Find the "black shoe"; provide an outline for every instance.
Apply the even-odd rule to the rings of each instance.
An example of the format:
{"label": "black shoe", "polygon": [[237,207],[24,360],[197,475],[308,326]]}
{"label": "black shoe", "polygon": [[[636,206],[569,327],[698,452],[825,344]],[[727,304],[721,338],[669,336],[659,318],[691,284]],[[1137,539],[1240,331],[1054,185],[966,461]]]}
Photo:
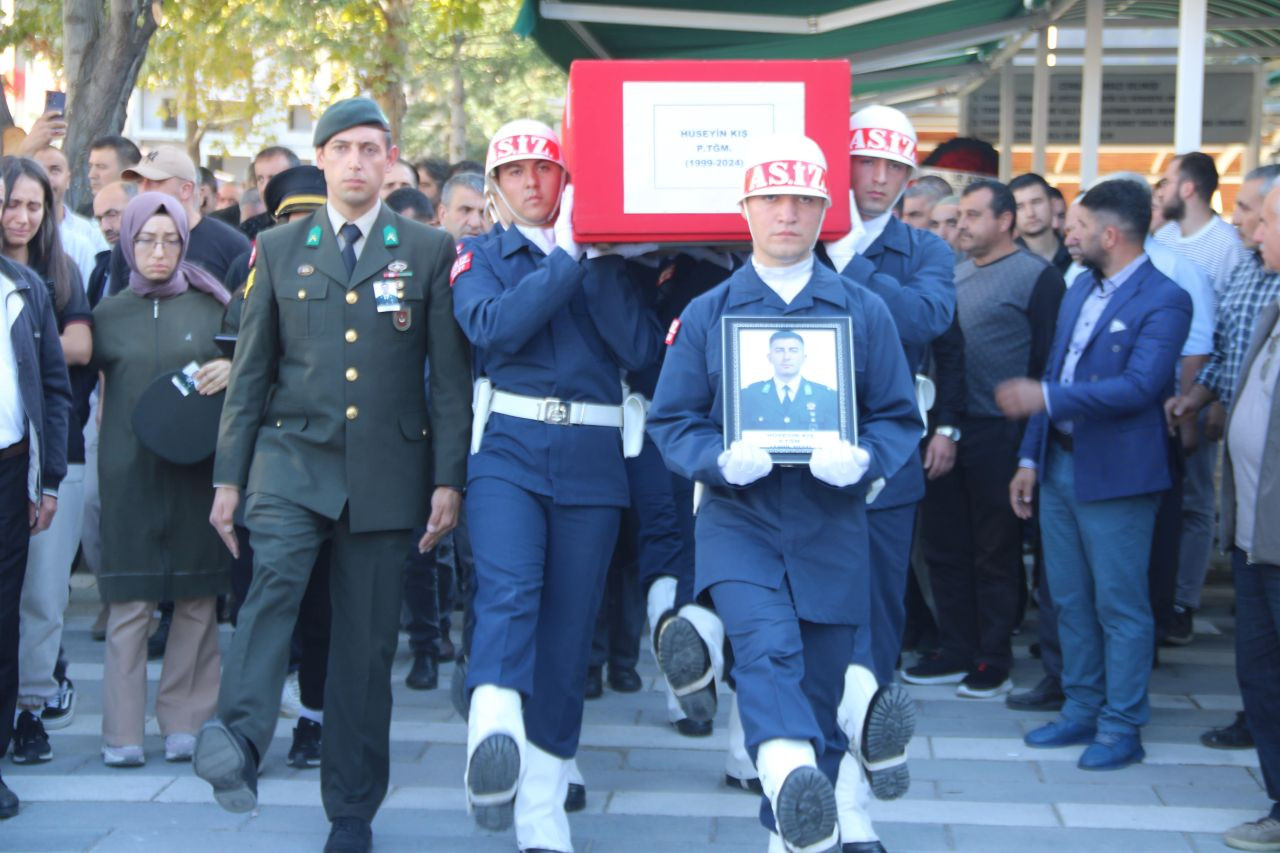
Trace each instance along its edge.
{"label": "black shoe", "polygon": [[564,803],[564,809],[566,813],[572,813],[584,810],[586,806],[586,788],[584,784],[573,783],[569,783]]}
{"label": "black shoe", "polygon": [[1041,643],[1037,642],[1030,644],[1028,650],[1031,657],[1035,659],[1042,659],[1042,648]]}
{"label": "black shoe", "polygon": [[512,825],[514,818],[514,803],[521,770],[521,762],[517,744],[510,735],[494,733],[481,740],[469,757],[466,782],[473,817],[477,825],[489,831],[504,831]]}
{"label": "black shoe", "polygon": [[838,842],[837,810],[833,787],[830,781],[817,767],[801,767],[791,770],[778,790],[773,807],[778,833],[788,846],[794,848],[815,848],[820,843],[832,837]]}
{"label": "black shoe", "polygon": [[887,853],[886,849],[878,839],[874,841],[854,842],[846,842],[842,844],[841,853]]}
{"label": "black shoe", "polygon": [[730,774],[726,773],[724,779],[726,786],[739,790],[758,795],[763,795],[762,785],[758,777],[746,779],[736,777]]}
{"label": "black shoe", "polygon": [[1253,737],[1246,718],[1244,712],[1237,712],[1236,719],[1231,724],[1204,732],[1200,737],[1200,741],[1204,746],[1216,749],[1253,749],[1255,745]]}
{"label": "black shoe", "polygon": [[301,716],[294,729],[292,746],[288,754],[287,762],[290,766],[300,769],[304,769],[321,766],[321,745],[323,728],[322,724]]}
{"label": "black shoe", "polygon": [[624,693],[632,693],[640,691],[643,685],[642,681],[635,668],[631,667],[616,667],[609,665],[608,681],[610,688],[617,692]]}
{"label": "black shoe", "polygon": [[330,833],[324,848],[324,853],[369,853],[372,848],[372,834],[369,820],[347,816],[333,819]]}
{"label": "black shoe", "polygon": [[675,615],[662,621],[655,632],[657,657],[661,671],[687,717],[696,720],[714,720],[718,705],[717,689],[709,652],[701,636],[689,619]]}
{"label": "black shoe", "polygon": [[1193,610],[1182,606],[1175,604],[1169,621],[1167,633],[1164,638],[1164,645],[1183,646],[1190,644],[1193,638]]}
{"label": "black shoe", "polygon": [[466,688],[467,660],[465,656],[459,656],[456,660],[451,678],[450,691],[451,704],[458,715],[465,721],[469,718],[469,703],[470,693]]}
{"label": "black shoe", "polygon": [[456,657],[456,647],[449,637],[446,635],[440,638],[437,643],[437,661],[441,663],[445,663],[454,661]]}
{"label": "black shoe", "polygon": [[55,730],[66,727],[73,721],[75,713],[75,706],[76,692],[73,682],[68,678],[63,677],[59,682],[57,695],[52,699],[47,701],[41,713],[41,720],[47,730]]}
{"label": "black shoe", "polygon": [[915,666],[902,671],[902,677],[906,682],[914,684],[937,684],[956,683],[964,680],[969,670],[968,665],[943,652],[938,652],[921,659]]}
{"label": "black shoe", "polygon": [[0,779],[0,819],[8,819],[17,815],[19,810],[19,798],[7,787],[2,779]]}
{"label": "black shoe", "polygon": [[23,710],[19,714],[14,728],[12,761],[17,764],[31,764],[47,762],[52,759],[52,748],[39,716],[32,712]]}
{"label": "black shoe", "polygon": [[713,732],[714,724],[712,720],[702,721],[696,721],[688,718],[684,718],[672,723],[680,735],[688,737],[709,737]]}
{"label": "black shoe", "polygon": [[252,748],[246,739],[230,729],[220,719],[214,718],[204,724],[199,733],[193,761],[195,775],[211,784],[216,801],[227,811],[241,813],[252,811],[257,805],[257,769]]}
{"label": "black shoe", "polygon": [[1059,680],[1051,676],[1046,676],[1034,687],[1025,691],[1009,694],[1005,699],[1005,704],[1009,709],[1024,711],[1056,711],[1061,709],[1065,701],[1065,697]]}
{"label": "black shoe", "polygon": [[601,697],[603,693],[602,673],[600,668],[596,667],[589,667],[585,684],[584,699],[596,699]]}
{"label": "black shoe", "polygon": [[1012,683],[1008,668],[981,663],[969,672],[957,688],[957,696],[972,698],[992,698],[1012,692]]}
{"label": "black shoe", "polygon": [[412,667],[405,680],[406,687],[416,690],[435,690],[438,686],[438,667],[436,659],[432,655],[425,653],[415,653]]}
{"label": "black shoe", "polygon": [[162,612],[159,623],[155,632],[147,641],[147,652],[148,660],[158,660],[163,658],[172,620],[172,614]]}

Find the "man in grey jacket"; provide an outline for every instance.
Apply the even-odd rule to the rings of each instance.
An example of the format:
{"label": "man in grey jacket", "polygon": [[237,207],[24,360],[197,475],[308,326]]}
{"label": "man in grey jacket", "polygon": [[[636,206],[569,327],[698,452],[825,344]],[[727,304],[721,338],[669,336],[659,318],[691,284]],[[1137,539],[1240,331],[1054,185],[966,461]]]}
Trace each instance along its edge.
{"label": "man in grey jacket", "polygon": [[[1280,851],[1280,530],[1265,521],[1280,518],[1280,391],[1280,301],[1275,301],[1260,313],[1240,374],[1225,433],[1226,455],[1223,473],[1220,541],[1228,548],[1232,559],[1236,601],[1236,641],[1237,675],[1248,724],[1254,738],[1265,786],[1273,804],[1268,816],[1228,829],[1223,840],[1236,849]],[[1255,234],[1267,269],[1280,272],[1280,190],[1278,186],[1267,194],[1261,222]]]}
{"label": "man in grey jacket", "polygon": [[[19,606],[30,538],[48,528],[57,507],[57,488],[66,471],[67,433],[71,410],[71,395],[67,371],[61,347],[51,296],[42,281],[27,268],[0,257],[0,756],[7,750],[10,741],[18,688]],[[0,819],[11,818],[18,813],[18,799],[0,779]],[[0,197],[4,196],[4,182],[0,179]]]}

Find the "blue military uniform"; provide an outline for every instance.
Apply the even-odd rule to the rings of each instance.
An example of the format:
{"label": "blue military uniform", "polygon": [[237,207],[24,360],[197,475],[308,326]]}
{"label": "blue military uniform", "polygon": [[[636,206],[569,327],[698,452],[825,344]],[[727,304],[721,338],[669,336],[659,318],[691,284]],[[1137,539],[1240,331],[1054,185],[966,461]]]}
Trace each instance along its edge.
{"label": "blue military uniform", "polygon": [[[524,697],[524,722],[527,739],[547,753],[570,759],[577,751],[591,634],[622,510],[631,501],[618,428],[555,424],[494,413],[489,417],[480,449],[469,459],[466,507],[476,564],[475,617],[467,687],[488,684],[516,690]],[[475,348],[477,374],[488,378],[498,390],[528,396],[620,406],[622,371],[650,364],[661,344],[661,331],[627,279],[624,259],[612,255],[578,262],[560,249],[546,255],[517,228],[497,226],[487,234],[463,242],[455,268],[454,315]]]}
{"label": "blue military uniform", "polygon": [[[918,370],[926,363],[931,342],[948,330],[955,312],[954,254],[944,241],[929,232],[914,228],[891,216],[881,234],[861,256],[855,256],[840,273],[858,281],[882,298],[896,324],[909,369]],[[905,597],[916,506],[924,495],[924,473],[919,453],[912,453],[898,472],[891,477],[867,512],[872,565],[880,567],[872,582],[873,611],[869,631],[860,632],[854,661],[871,669],[882,684],[892,682],[906,620]],[[821,245],[815,252],[823,264],[832,265]],[[868,261],[878,275],[866,275]]]}
{"label": "blue military uniform", "polygon": [[[915,450],[920,429],[910,376],[888,311],[879,298],[816,263],[809,283],[788,305],[747,265],[689,305],[671,344],[649,415],[649,431],[672,471],[707,485],[696,522],[697,592],[709,590],[732,643],[739,704],[749,750],[754,758],[760,743],[777,738],[806,740],[814,744],[821,768],[833,780],[847,743],[834,718],[858,625],[866,623],[870,613],[865,495],[871,481],[896,471]],[[723,446],[721,315],[760,316],[848,316],[852,318],[860,446],[870,453],[870,467],[858,484],[838,489],[816,479],[806,467],[775,467],[766,477],[744,488],[729,486],[717,464]],[[772,823],[767,804],[761,813],[767,826]]]}

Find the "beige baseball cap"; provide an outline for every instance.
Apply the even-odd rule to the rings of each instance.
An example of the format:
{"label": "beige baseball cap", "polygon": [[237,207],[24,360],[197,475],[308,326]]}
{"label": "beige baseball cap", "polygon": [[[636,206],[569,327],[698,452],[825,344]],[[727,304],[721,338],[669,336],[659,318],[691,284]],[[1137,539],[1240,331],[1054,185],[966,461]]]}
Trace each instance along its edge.
{"label": "beige baseball cap", "polygon": [[122,172],[121,179],[133,181],[144,179],[160,181],[175,178],[195,184],[200,182],[195,164],[185,152],[174,146],[162,145],[147,153],[138,164]]}

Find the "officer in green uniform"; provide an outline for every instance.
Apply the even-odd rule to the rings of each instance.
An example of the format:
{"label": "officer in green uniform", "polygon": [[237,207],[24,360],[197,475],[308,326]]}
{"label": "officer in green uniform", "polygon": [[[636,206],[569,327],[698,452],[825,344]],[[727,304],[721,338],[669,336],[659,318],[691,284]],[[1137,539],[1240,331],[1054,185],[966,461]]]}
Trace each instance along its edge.
{"label": "officer in green uniform", "polygon": [[[326,173],[327,203],[311,215],[260,234],[252,287],[247,288],[236,353],[222,418],[214,473],[215,495],[210,521],[234,555],[239,549],[232,518],[243,493],[254,562],[253,579],[225,660],[217,716],[200,731],[194,772],[212,785],[217,802],[230,811],[249,811],[257,805],[256,768],[273,735],[297,609],[322,542],[331,544],[332,632],[321,769],[322,798],[332,826],[325,851],[367,851],[372,846],[370,823],[388,789],[391,670],[399,623],[404,548],[413,528],[428,520],[419,548],[427,550],[457,523],[471,425],[469,344],[454,321],[449,275],[456,252],[446,234],[403,218],[381,204],[378,191],[397,156],[383,112],[368,99],[354,98],[331,105],[315,126],[316,164]],[[430,357],[430,410],[422,380]]]}

